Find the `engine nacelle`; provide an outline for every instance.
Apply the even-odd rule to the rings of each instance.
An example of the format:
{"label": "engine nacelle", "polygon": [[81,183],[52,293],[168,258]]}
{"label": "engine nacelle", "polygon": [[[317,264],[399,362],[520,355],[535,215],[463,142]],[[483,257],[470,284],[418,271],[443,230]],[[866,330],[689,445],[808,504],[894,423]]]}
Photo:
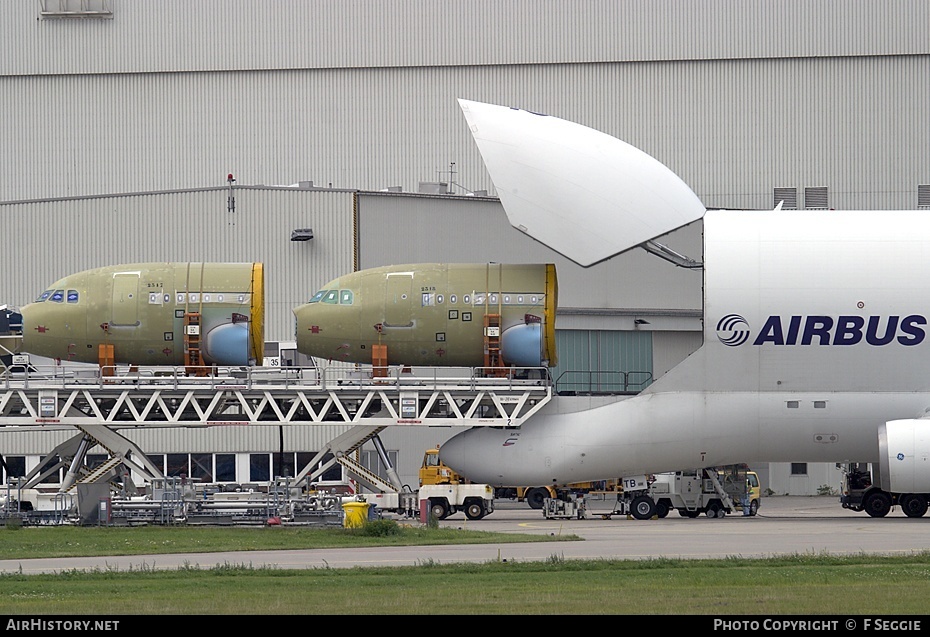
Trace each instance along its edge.
{"label": "engine nacelle", "polygon": [[930,493],[930,420],[918,419],[888,421],[879,427],[879,486],[886,491],[896,493]]}
{"label": "engine nacelle", "polygon": [[536,367],[544,364],[544,354],[543,331],[540,323],[528,323],[515,325],[504,330],[501,336],[501,355],[506,363],[520,367]]}

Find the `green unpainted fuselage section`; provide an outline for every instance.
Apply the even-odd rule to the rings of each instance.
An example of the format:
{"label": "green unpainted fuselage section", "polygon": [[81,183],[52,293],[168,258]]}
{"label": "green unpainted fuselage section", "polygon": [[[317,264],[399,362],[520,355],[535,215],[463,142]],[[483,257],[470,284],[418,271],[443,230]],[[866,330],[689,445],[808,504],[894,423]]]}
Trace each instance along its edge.
{"label": "green unpainted fuselage section", "polygon": [[557,300],[557,283],[554,265],[549,264],[446,264],[436,263],[377,267],[345,275],[326,284],[308,303],[296,308],[298,351],[327,360],[372,364],[372,345],[387,345],[387,365],[432,365],[481,367],[485,364],[485,315],[500,315],[500,333],[515,326],[538,322],[542,336],[541,351],[548,364],[555,364],[554,323]]}
{"label": "green unpainted fuselage section", "polygon": [[[235,323],[247,324],[251,334],[260,333],[263,319],[263,282],[261,264],[245,263],[143,263],[108,266],[72,274],[55,282],[34,302],[22,308],[24,326],[22,351],[65,361],[97,363],[100,344],[113,344],[115,362],[144,365],[184,365],[184,314],[192,311],[200,314],[200,336],[203,340],[212,330]],[[249,343],[252,352],[259,352],[262,345],[260,338],[257,350]]]}

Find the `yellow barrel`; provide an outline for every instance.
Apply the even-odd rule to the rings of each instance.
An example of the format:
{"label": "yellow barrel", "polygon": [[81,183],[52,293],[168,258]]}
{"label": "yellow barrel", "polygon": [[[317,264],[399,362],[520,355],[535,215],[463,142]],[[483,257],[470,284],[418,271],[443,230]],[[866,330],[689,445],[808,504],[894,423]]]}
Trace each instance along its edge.
{"label": "yellow barrel", "polygon": [[342,504],[344,512],[344,528],[358,528],[363,526],[367,520],[369,505],[367,502],[346,502]]}

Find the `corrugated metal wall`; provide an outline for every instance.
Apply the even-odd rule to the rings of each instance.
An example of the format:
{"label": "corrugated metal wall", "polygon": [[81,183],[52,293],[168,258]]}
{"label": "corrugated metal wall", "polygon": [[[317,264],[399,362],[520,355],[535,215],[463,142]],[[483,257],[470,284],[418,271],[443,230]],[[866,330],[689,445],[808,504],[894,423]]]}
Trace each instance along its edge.
{"label": "corrugated metal wall", "polygon": [[652,332],[587,330],[559,330],[557,336],[559,364],[549,369],[557,392],[576,394],[596,393],[638,392],[650,385],[653,380],[653,351]]}
{"label": "corrugated metal wall", "polygon": [[155,72],[256,69],[399,67],[649,60],[722,59],[766,57],[805,57],[926,53],[926,25],[930,20],[930,7],[921,0],[897,0],[894,4],[873,0],[781,0],[777,2],[748,2],[740,0],[477,0],[451,5],[428,0],[386,0],[372,3],[358,0],[276,0],[257,4],[252,0],[160,0],[154,3],[131,0],[91,0],[87,5],[104,5],[112,11],[111,19],[64,20],[41,14],[42,9],[77,8],[83,0],[41,0],[7,3],[0,26],[0,42],[4,42],[2,73],[34,75],[44,74],[138,72],[142,68]]}
{"label": "corrugated metal wall", "polygon": [[[635,250],[587,268],[582,268],[510,226],[499,200],[483,198],[397,195],[385,193],[359,193],[360,267],[364,268],[410,262],[460,262],[555,263],[559,285],[559,307],[564,311],[581,308],[598,311],[603,322],[598,328],[633,329],[634,309],[687,309],[698,313],[702,305],[701,273],[678,268],[640,250]],[[694,224],[664,236],[663,241],[678,251],[700,260],[702,252],[701,224]],[[586,327],[568,313],[558,318],[557,327],[565,329]],[[610,313],[609,309],[626,309],[626,313]],[[690,329],[700,329],[700,324],[693,320]]]}
{"label": "corrugated metal wall", "polygon": [[449,9],[431,2],[278,2],[256,7],[244,1],[134,3],[112,0],[113,20],[39,20],[37,4],[16,3],[4,8],[0,85],[0,143],[12,161],[0,182],[0,201],[222,185],[229,171],[244,185],[314,181],[317,185],[376,190],[397,184],[416,192],[418,182],[444,179],[455,161],[454,180],[471,190],[494,190],[456,102],[459,97],[523,107],[587,124],[636,145],[676,170],[709,207],[771,207],[774,187],[828,187],[830,208],[915,208],[918,184],[930,182],[930,93],[924,89],[930,66],[929,4],[903,1],[890,10],[881,2],[590,2],[476,2]]}

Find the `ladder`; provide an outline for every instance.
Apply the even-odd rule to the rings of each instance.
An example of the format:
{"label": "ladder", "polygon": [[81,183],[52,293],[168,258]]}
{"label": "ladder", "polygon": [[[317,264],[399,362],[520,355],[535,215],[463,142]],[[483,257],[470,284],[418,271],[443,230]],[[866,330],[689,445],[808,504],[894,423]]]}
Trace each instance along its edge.
{"label": "ladder", "polygon": [[501,355],[500,343],[501,327],[501,314],[486,314],[484,318],[484,359],[485,375],[493,377],[501,377],[506,375],[506,370]]}
{"label": "ladder", "polygon": [[209,370],[203,365],[203,361],[201,355],[201,316],[199,312],[185,312],[184,317],[184,357],[185,369],[188,375],[199,376],[207,376]]}

